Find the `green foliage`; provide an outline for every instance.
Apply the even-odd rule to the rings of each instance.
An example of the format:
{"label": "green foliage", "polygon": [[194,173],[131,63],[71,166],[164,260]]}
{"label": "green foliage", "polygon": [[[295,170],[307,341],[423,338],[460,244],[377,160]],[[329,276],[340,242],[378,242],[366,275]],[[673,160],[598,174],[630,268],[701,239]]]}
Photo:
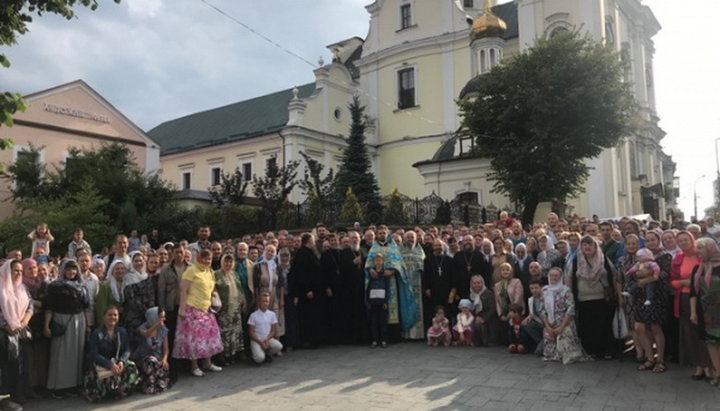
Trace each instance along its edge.
{"label": "green foliage", "polygon": [[589,170],[585,160],[599,155],[605,148],[612,147],[635,130],[636,108],[629,85],[622,81],[623,69],[619,55],[609,48],[587,36],[568,31],[556,35],[548,39],[541,39],[531,48],[478,78],[477,98],[459,102],[463,118],[463,126],[476,140],[477,155],[491,159],[492,171],[488,177],[494,182],[493,191],[504,193],[513,201],[524,205],[523,222],[531,222],[537,204],[541,201],[565,200],[582,192]]}
{"label": "green foliage", "polygon": [[365,142],[364,134],[366,126],[364,115],[365,106],[361,106],[358,98],[354,97],[353,101],[349,106],[352,119],[350,134],[347,141],[348,145],[344,150],[342,159],[335,183],[335,191],[337,198],[342,199],[349,186],[357,196],[360,203],[378,202],[379,198],[379,187],[376,179],[371,170],[371,163]]}
{"label": "green foliage", "polygon": [[30,255],[30,241],[25,237],[38,223],[43,222],[47,223],[55,239],[51,246],[51,255],[64,255],[71,240],[75,229],[80,228],[84,229],[85,239],[96,247],[110,244],[115,231],[110,220],[101,210],[106,206],[107,200],[103,198],[98,190],[89,182],[85,182],[77,192],[69,193],[55,199],[36,198],[23,201],[23,211],[16,212],[0,224],[0,248],[5,252],[14,249],[21,249],[24,255]]}
{"label": "green foliage", "polygon": [[401,226],[407,224],[407,218],[401,196],[396,187],[391,194],[387,209],[385,213],[384,220],[387,225],[399,225]]}
{"label": "green foliage", "polygon": [[211,196],[213,204],[218,207],[221,208],[228,205],[241,205],[245,200],[246,192],[249,184],[249,180],[246,180],[238,166],[235,170],[233,174],[228,173],[221,176],[221,184],[208,190]]}
{"label": "green foliage", "polygon": [[45,182],[43,177],[46,171],[44,165],[41,161],[40,156],[40,149],[30,144],[30,148],[19,155],[14,163],[8,166],[8,173],[3,176],[15,183],[15,187],[11,191],[12,193],[11,200],[38,198],[44,197],[46,188]]}
{"label": "green foliage", "polygon": [[86,183],[90,183],[106,201],[100,208],[100,212],[111,220],[119,232],[128,232],[132,229],[147,230],[155,227],[139,225],[148,222],[141,216],[161,214],[172,201],[172,187],[155,175],[145,175],[138,167],[128,146],[117,143],[103,145],[98,151],[82,150],[70,147],[68,160],[55,170],[45,170],[44,176],[42,168],[33,166],[31,161],[32,155],[21,156],[17,162],[9,167],[9,177],[15,184],[12,194],[13,201],[24,208],[27,200],[40,199],[59,199],[66,195],[80,192]]}
{"label": "green foliage", "polygon": [[303,158],[306,164],[303,174],[303,179],[298,181],[298,185],[302,191],[304,195],[310,197],[311,195],[320,200],[323,207],[331,202],[335,191],[335,181],[336,179],[333,168],[329,170],[325,177],[322,176],[325,166],[305,153],[301,151],[300,154]]}
{"label": "green foliage", "polygon": [[362,207],[359,203],[357,198],[353,192],[351,187],[348,186],[342,206],[339,218],[340,223],[348,226],[356,222],[360,222],[364,220],[364,212]]}
{"label": "green foliage", "polygon": [[265,172],[265,176],[260,178],[253,176],[253,192],[256,198],[260,200],[264,212],[269,218],[269,227],[273,229],[277,227],[278,217],[283,204],[294,187],[299,162],[293,161],[282,167],[278,167],[277,162],[270,162]]}

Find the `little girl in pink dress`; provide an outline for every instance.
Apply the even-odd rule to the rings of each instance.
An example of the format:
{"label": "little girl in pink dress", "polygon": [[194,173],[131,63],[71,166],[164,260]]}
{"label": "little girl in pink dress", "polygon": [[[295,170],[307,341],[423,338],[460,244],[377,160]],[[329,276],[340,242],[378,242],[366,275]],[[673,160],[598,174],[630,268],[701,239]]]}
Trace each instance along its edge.
{"label": "little girl in pink dress", "polygon": [[435,315],[432,321],[432,325],[428,328],[427,333],[428,344],[434,347],[441,346],[449,346],[451,339],[451,335],[449,327],[449,321],[445,316],[444,309],[441,305],[435,308]]}

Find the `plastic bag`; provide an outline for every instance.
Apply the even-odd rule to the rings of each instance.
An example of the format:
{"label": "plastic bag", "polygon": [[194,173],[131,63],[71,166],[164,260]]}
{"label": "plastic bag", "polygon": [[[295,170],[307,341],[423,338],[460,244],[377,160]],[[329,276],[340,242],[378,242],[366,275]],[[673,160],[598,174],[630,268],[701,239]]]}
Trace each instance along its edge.
{"label": "plastic bag", "polygon": [[618,307],[615,312],[612,323],[613,331],[614,338],[619,340],[624,339],[628,336],[628,327],[626,315],[622,308]]}

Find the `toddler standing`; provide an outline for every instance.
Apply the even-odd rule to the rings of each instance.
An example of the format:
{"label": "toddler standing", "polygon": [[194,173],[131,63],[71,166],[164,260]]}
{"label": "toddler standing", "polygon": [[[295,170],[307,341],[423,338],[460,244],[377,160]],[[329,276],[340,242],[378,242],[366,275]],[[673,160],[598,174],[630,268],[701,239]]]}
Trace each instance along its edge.
{"label": "toddler standing", "polygon": [[471,311],[473,304],[469,299],[461,299],[458,305],[460,311],[457,315],[457,321],[453,329],[453,337],[460,345],[469,346],[473,346],[473,336],[472,325],[474,321],[474,317]]}

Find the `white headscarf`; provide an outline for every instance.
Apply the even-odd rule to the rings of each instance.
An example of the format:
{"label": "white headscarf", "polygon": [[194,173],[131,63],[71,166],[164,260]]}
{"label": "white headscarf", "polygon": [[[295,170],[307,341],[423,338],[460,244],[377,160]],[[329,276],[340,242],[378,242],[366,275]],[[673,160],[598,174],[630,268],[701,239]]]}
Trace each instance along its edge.
{"label": "white headscarf", "polygon": [[138,283],[147,279],[148,275],[144,268],[141,272],[136,271],[132,262],[132,261],[137,254],[140,254],[140,251],[134,251],[129,254],[131,262],[131,266],[126,268],[128,268],[128,272],[123,282],[124,286],[129,286]]}
{"label": "white headscarf", "polygon": [[12,330],[20,328],[21,322],[27,311],[30,302],[30,298],[26,289],[22,281],[22,275],[16,281],[12,277],[12,263],[17,261],[17,264],[21,264],[20,260],[7,260],[0,269],[0,307],[2,310],[2,314],[5,320]]}
{"label": "white headscarf", "polygon": [[119,302],[123,302],[123,289],[127,284],[125,278],[123,281],[123,288],[119,288],[118,285],[117,280],[113,274],[114,269],[117,264],[125,264],[122,259],[115,259],[110,265],[106,276],[109,280],[111,292],[115,300]]}
{"label": "white headscarf", "polygon": [[548,321],[551,325],[554,325],[556,319],[555,316],[554,306],[555,300],[556,295],[566,286],[563,283],[561,278],[554,284],[550,284],[544,287],[543,288],[543,304],[547,313]]}
{"label": "white headscarf", "polygon": [[[472,312],[477,313],[482,312],[483,306],[481,296],[487,289],[483,278],[479,275],[473,275],[470,280],[471,284],[469,298],[473,302],[473,307]],[[478,277],[482,282],[482,287],[479,292],[475,293],[472,288],[472,282],[474,277]]]}

